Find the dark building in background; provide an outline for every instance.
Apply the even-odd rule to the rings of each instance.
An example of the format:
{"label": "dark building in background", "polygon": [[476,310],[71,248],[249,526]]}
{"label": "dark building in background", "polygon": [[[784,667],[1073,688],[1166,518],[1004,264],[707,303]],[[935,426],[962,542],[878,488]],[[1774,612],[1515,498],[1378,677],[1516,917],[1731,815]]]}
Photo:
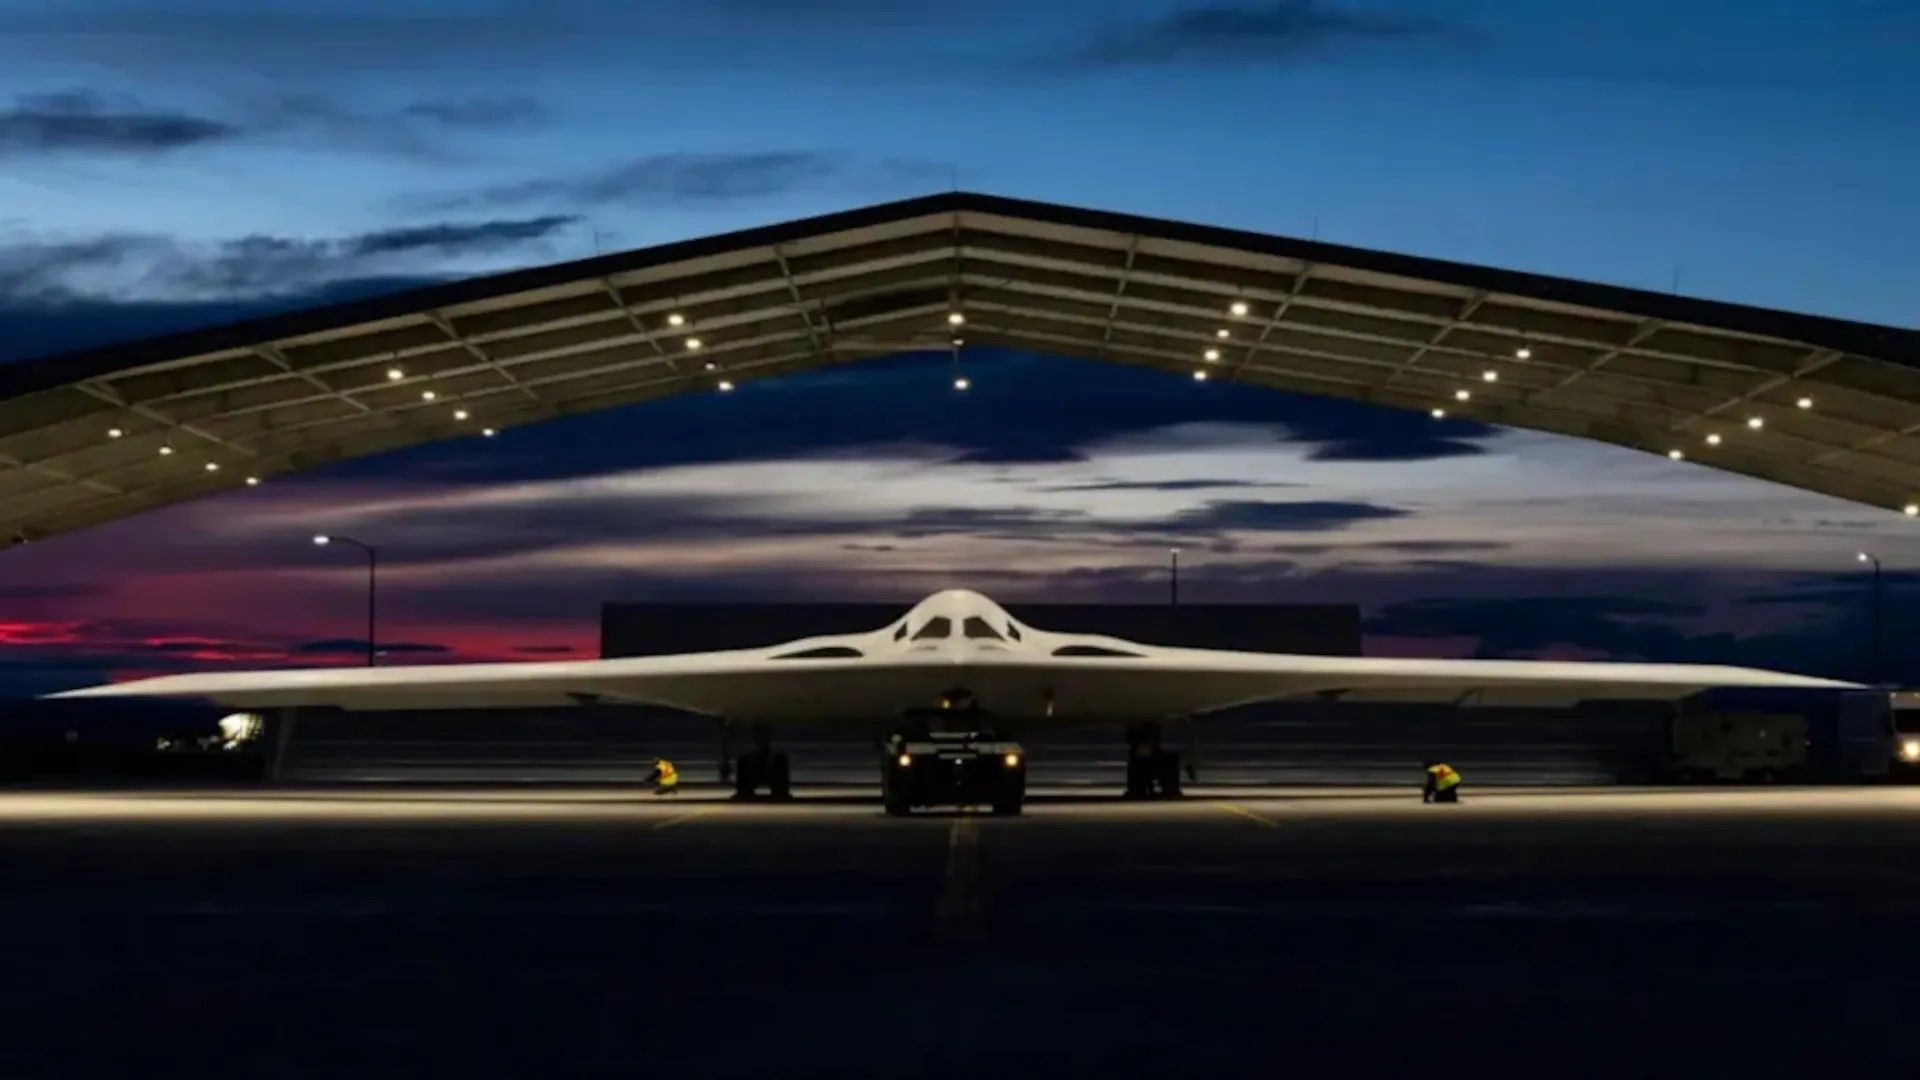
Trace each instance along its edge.
{"label": "dark building in background", "polygon": [[[1006,604],[1012,616],[1037,629],[1058,632],[1104,634],[1154,645],[1357,657],[1361,650],[1360,614],[1357,605],[1243,604],[1148,605],[1043,604]],[[602,607],[601,654],[608,658],[770,646],[809,636],[866,632],[880,629],[901,616],[909,605],[878,603],[609,603]]]}

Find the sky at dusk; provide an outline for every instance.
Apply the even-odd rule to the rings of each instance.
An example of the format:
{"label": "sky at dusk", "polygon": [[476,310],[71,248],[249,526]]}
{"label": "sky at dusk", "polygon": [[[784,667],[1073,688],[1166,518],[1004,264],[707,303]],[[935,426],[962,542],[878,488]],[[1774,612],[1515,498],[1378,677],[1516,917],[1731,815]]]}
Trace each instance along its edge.
{"label": "sky at dusk", "polygon": [[[1296,2],[797,0],[239,3],[0,0],[0,358],[17,358],[436,280],[647,245],[958,187],[1889,323],[1915,326],[1920,5],[1909,2],[1476,3],[1406,0]],[[1154,601],[1164,597],[1167,549],[1182,549],[1182,595],[1198,601],[1352,601],[1364,606],[1370,652],[1701,659],[1860,677],[1868,591],[1853,552],[1876,550],[1890,568],[1890,665],[1920,681],[1904,567],[1920,565],[1920,527],[1887,512],[1608,446],[1058,357],[984,350],[966,358],[974,389],[955,394],[944,361],[907,357],[670,400],[352,463],[0,552],[0,692],[36,692],[181,667],[348,662],[362,637],[360,572],[349,550],[313,548],[313,532],[345,532],[380,544],[388,662],[592,656],[603,599],[911,599],[944,586],[972,586],[1004,599]]]}

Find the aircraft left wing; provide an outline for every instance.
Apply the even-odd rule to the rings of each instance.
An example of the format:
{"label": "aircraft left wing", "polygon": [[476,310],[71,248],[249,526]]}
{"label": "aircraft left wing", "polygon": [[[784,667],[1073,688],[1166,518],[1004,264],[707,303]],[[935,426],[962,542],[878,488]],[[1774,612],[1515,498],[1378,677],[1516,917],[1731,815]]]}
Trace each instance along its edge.
{"label": "aircraft left wing", "polygon": [[205,700],[236,708],[325,707],[364,711],[566,707],[595,704],[650,704],[715,715],[748,715],[774,705],[820,694],[820,681],[837,677],[855,686],[864,681],[848,662],[821,658],[797,664],[767,659],[767,650],[745,650],[672,656],[583,661],[431,665],[334,669],[297,669],[170,675],[54,694],[59,698],[161,698]]}

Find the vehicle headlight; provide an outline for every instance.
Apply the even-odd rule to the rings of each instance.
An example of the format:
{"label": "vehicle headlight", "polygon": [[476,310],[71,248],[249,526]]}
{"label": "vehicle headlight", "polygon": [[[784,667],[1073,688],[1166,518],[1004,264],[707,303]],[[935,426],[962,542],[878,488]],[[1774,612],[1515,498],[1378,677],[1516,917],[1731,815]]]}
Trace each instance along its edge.
{"label": "vehicle headlight", "polygon": [[1016,767],[1020,764],[1020,755],[1017,753],[1010,752],[1005,754],[1003,760],[1005,765],[1009,768]]}
{"label": "vehicle headlight", "polygon": [[908,754],[901,754],[898,758],[898,764],[903,767],[912,765],[912,757]]}
{"label": "vehicle headlight", "polygon": [[1920,739],[1905,739],[1901,742],[1900,754],[1904,761],[1920,761]]}

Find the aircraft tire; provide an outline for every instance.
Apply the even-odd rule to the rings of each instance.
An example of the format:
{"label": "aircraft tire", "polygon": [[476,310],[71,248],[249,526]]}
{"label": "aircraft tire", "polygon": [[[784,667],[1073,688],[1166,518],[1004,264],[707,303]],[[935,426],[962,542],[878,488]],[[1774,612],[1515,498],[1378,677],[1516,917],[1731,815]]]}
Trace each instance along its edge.
{"label": "aircraft tire", "polygon": [[1158,774],[1160,794],[1162,798],[1178,798],[1182,796],[1179,753],[1168,751],[1157,754],[1153,760],[1154,767]]}

